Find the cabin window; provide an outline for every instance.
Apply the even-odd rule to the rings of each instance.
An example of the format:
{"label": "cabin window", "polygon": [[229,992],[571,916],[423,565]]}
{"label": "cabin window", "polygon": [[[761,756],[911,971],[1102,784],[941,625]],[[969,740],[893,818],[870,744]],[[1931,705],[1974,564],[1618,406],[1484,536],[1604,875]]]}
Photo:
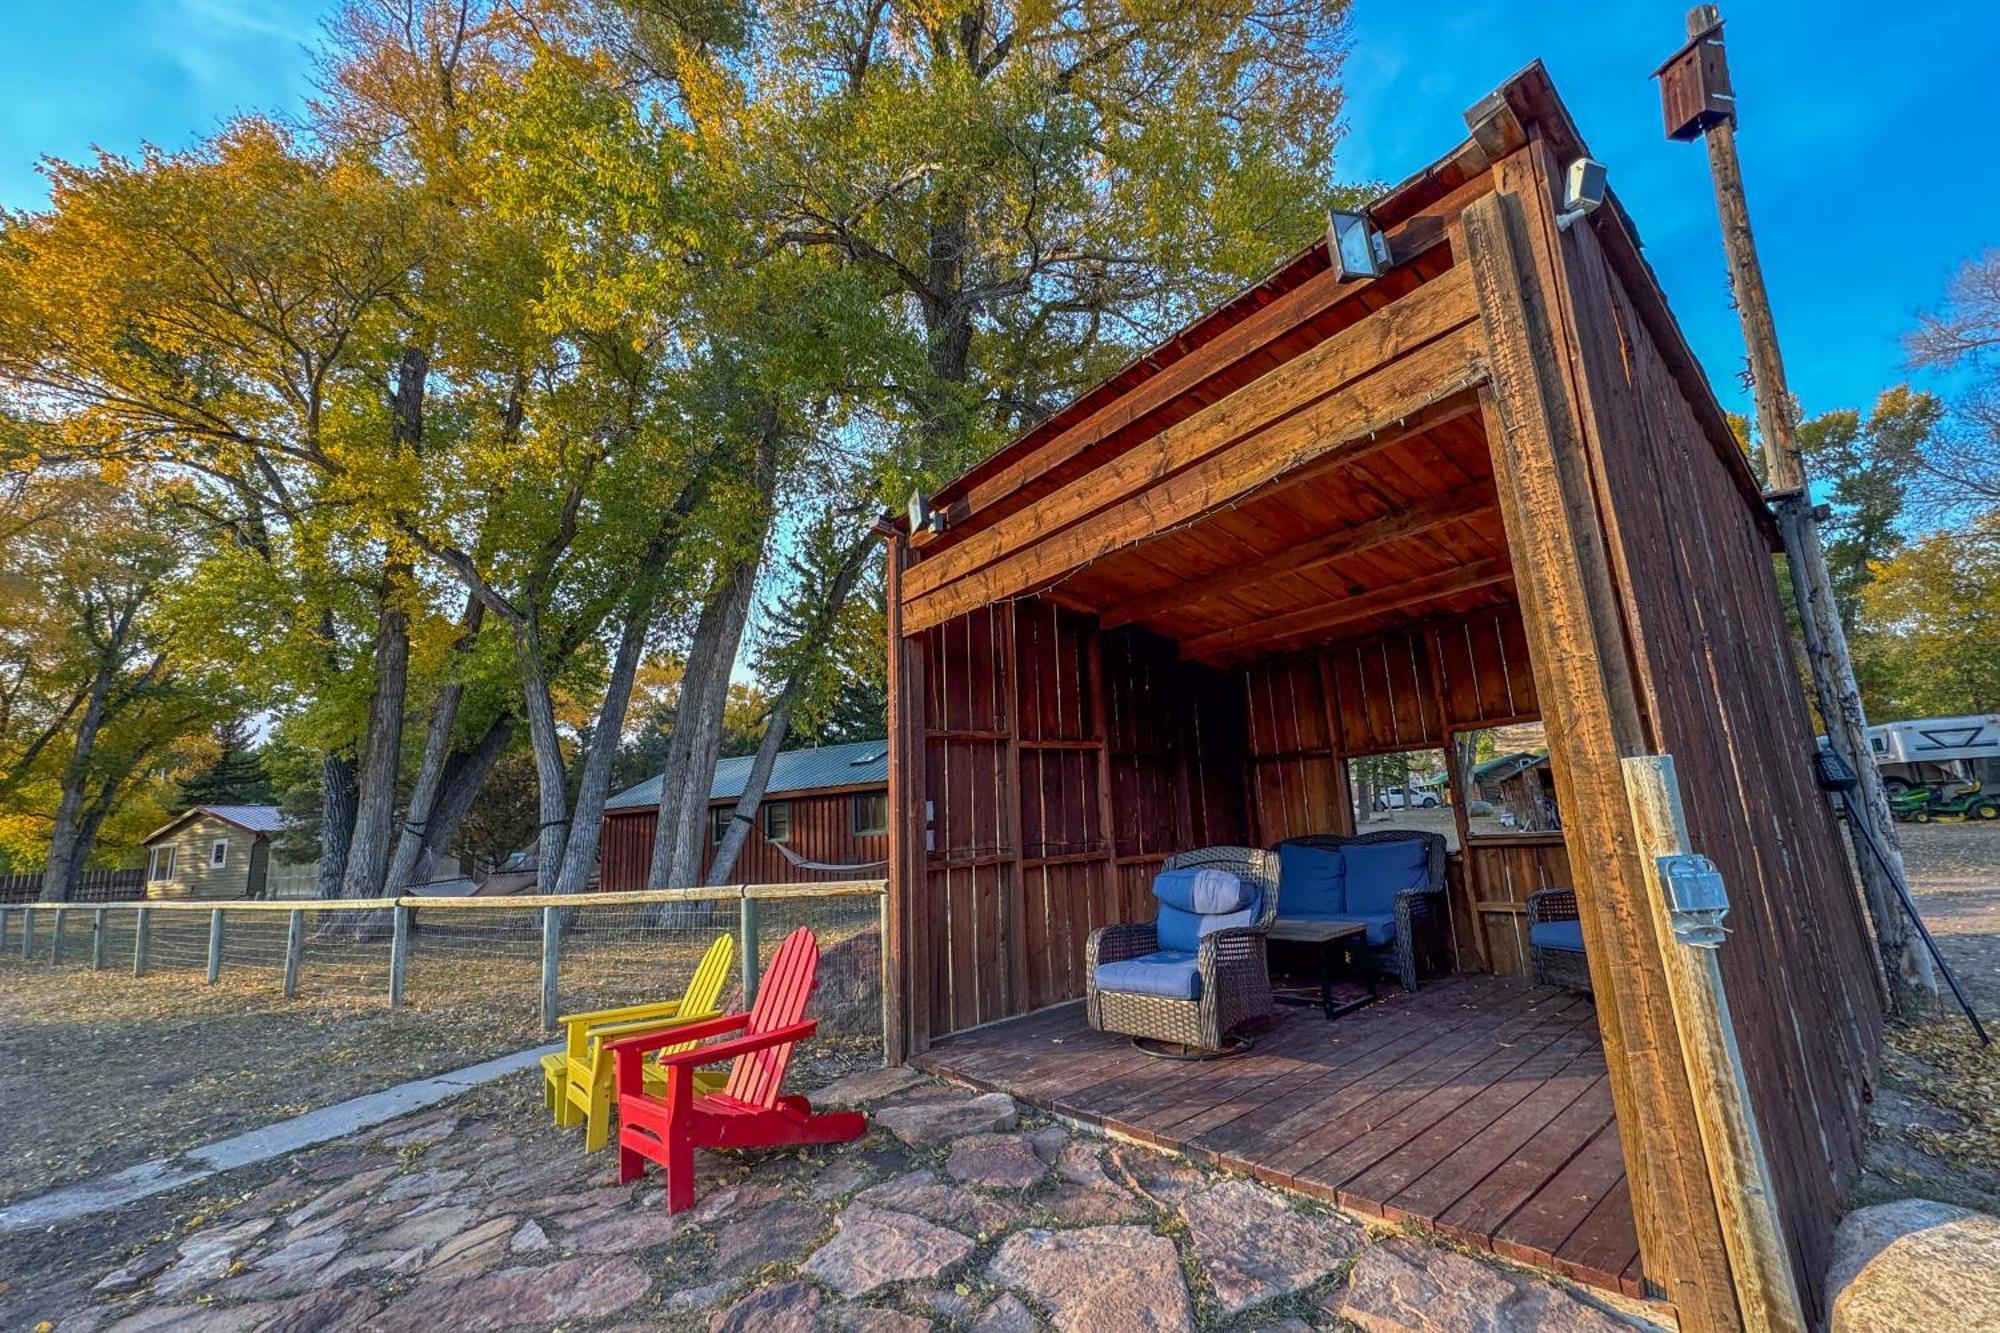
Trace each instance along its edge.
{"label": "cabin window", "polygon": [[886,792],[856,794],[852,799],[852,832],[856,837],[886,834],[888,814]]}
{"label": "cabin window", "polygon": [[1466,830],[1469,839],[1513,834],[1557,832],[1562,826],[1556,799],[1545,726],[1539,719],[1504,726],[1458,732],[1452,737],[1451,753],[1466,800]]}
{"label": "cabin window", "polygon": [[227,863],[229,844],[227,839],[217,839],[212,841],[209,862],[210,869],[218,869],[225,868]]}
{"label": "cabin window", "polygon": [[765,803],[761,811],[764,836],[772,843],[783,843],[789,841],[791,830],[791,815],[789,802]]}
{"label": "cabin window", "polygon": [[725,837],[734,812],[734,805],[711,807],[711,840],[713,845],[720,845]]}
{"label": "cabin window", "polygon": [[1450,788],[1442,750],[1424,749],[1355,757],[1346,761],[1354,829],[1357,834],[1396,829],[1412,829],[1444,834],[1449,849],[1458,850],[1456,819],[1450,807]]}
{"label": "cabin window", "polygon": [[174,875],[176,846],[170,844],[152,847],[149,857],[148,880],[159,881],[172,879]]}

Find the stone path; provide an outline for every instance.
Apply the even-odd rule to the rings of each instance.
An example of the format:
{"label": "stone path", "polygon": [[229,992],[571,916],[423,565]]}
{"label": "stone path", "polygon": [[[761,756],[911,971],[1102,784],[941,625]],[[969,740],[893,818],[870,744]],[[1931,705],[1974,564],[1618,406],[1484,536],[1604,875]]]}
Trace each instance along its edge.
{"label": "stone path", "polygon": [[1244,1180],[1026,1116],[1005,1096],[977,1096],[902,1070],[865,1070],[821,1091],[816,1103],[867,1106],[874,1124],[867,1138],[837,1148],[754,1155],[698,1154],[698,1206],[670,1219],[657,1177],[619,1187],[610,1154],[583,1155],[578,1134],[546,1124],[533,1076],[522,1074],[365,1133],[223,1178],[236,1184],[222,1197],[164,1196],[111,1216],[57,1228],[0,1259],[0,1327],[45,1327],[61,1333],[289,1333],[295,1330],[706,1329],[713,1333],[898,1333],[935,1327],[990,1333],[1164,1333],[1195,1329],[1542,1330],[1613,1333],[1637,1322],[1549,1281],[1359,1222]]}

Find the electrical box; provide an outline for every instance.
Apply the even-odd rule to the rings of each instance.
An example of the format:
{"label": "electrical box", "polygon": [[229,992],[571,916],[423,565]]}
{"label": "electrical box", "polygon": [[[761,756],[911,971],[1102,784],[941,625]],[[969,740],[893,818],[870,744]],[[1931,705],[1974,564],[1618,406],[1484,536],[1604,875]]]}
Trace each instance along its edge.
{"label": "electrical box", "polygon": [[1721,37],[1722,24],[1718,22],[1687,42],[1654,73],[1660,81],[1666,133],[1668,138],[1682,142],[1696,139],[1716,124],[1735,119],[1735,103]]}

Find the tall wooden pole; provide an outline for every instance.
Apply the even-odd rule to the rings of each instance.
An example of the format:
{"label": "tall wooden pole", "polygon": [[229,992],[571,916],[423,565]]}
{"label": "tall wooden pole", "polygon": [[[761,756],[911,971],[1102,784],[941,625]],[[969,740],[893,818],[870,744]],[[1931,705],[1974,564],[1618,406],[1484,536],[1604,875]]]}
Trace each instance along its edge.
{"label": "tall wooden pole", "polygon": [[[1894,1009],[1909,1014],[1937,1000],[1937,982],[1930,960],[1908,929],[1899,901],[1897,884],[1908,884],[1900,847],[1879,773],[1866,743],[1867,721],[1818,532],[1772,312],[1751,229],[1736,142],[1736,104],[1724,61],[1719,7],[1704,3],[1687,14],[1688,45],[1660,71],[1670,138],[1705,137],[1732,284],[1753,379],[1755,411],[1771,494],[1769,498],[1781,532],[1816,699],[1831,747],[1859,777],[1848,828]],[[1878,861],[1856,821],[1866,820],[1885,856]]]}

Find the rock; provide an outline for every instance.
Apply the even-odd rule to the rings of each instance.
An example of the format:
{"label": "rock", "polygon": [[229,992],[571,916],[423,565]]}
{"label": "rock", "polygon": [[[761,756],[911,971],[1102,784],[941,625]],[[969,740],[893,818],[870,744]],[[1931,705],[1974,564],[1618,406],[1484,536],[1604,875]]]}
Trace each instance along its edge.
{"label": "rock", "polygon": [[560,1322],[599,1319],[619,1313],[644,1297],[650,1283],[646,1272],[628,1258],[616,1257],[607,1259],[579,1258],[544,1267],[513,1267],[451,1284],[423,1284],[370,1320],[370,1333],[437,1333],[440,1329],[472,1331],[526,1325],[549,1326]]}
{"label": "rock", "polygon": [[986,1270],[989,1280],[1025,1293],[1052,1311],[1058,1329],[1086,1333],[1096,1330],[1144,1330],[1151,1333],[1193,1329],[1193,1314],[1173,1241],[1138,1226],[1107,1226],[1068,1231],[1026,1230],[1007,1237]]}
{"label": "rock", "polygon": [[250,1219],[230,1226],[198,1231],[179,1244],[177,1261],[155,1282],[152,1292],[154,1299],[168,1298],[216,1280],[225,1275],[240,1253],[274,1224],[274,1218]]}
{"label": "rock", "polygon": [[1364,1250],[1346,1286],[1322,1297],[1322,1307],[1372,1333],[1610,1333],[1629,1330],[1629,1326],[1547,1281],[1497,1269],[1465,1255],[1397,1237]]}
{"label": "rock", "polygon": [[407,1121],[396,1131],[384,1136],[381,1141],[389,1147],[400,1148],[437,1143],[451,1137],[459,1122],[455,1115],[444,1115],[425,1120]]}
{"label": "rock", "polygon": [[667,1243],[686,1230],[686,1224],[666,1212],[663,1205],[614,1211],[589,1225],[565,1233],[561,1247],[564,1253],[584,1255],[618,1253]]}
{"label": "rock", "polygon": [[1064,1182],[1036,1202],[1067,1225],[1086,1226],[1142,1221],[1153,1215],[1154,1209],[1131,1192],[1108,1182],[1095,1188]]}
{"label": "rock", "polygon": [[822,1313],[821,1326],[839,1333],[928,1333],[934,1326],[932,1320],[890,1309],[862,1306],[838,1306]]}
{"label": "rock", "polygon": [[292,1166],[311,1182],[345,1181],[362,1174],[372,1174],[378,1171],[393,1172],[400,1163],[394,1154],[378,1150],[353,1146],[341,1146],[301,1154],[290,1159]]}
{"label": "rock", "polygon": [[1002,1093],[990,1093],[961,1099],[935,1099],[882,1108],[873,1113],[874,1122],[911,1146],[920,1148],[933,1147],[965,1134],[996,1132],[1011,1129],[1017,1121],[1017,1109],[1012,1099]]}
{"label": "rock", "polygon": [[1056,1173],[1065,1180],[1084,1186],[1112,1186],[1114,1183],[1105,1171],[1098,1150],[1091,1144],[1081,1141],[1072,1140],[1062,1149],[1055,1162]]}
{"label": "rock", "polygon": [[867,1186],[876,1179],[878,1173],[863,1160],[852,1157],[842,1157],[831,1164],[814,1179],[808,1190],[809,1197],[816,1201],[827,1202],[841,1198]]}
{"label": "rock", "polygon": [[377,1197],[380,1202],[388,1203],[431,1195],[455,1187],[466,1179],[468,1172],[464,1169],[427,1169],[406,1174],[392,1179]]}
{"label": "rock", "polygon": [[220,1308],[205,1305],[157,1306],[139,1312],[108,1326],[103,1333],[233,1333],[253,1329],[271,1316],[271,1308],[266,1305],[254,1303]]}
{"label": "rock", "polygon": [[451,1205],[414,1213],[394,1226],[367,1241],[367,1248],[372,1251],[390,1250],[427,1249],[457,1235],[477,1218],[477,1210],[469,1206]]}
{"label": "rock", "polygon": [[824,1297],[820,1290],[808,1282],[794,1280],[777,1283],[758,1289],[715,1317],[709,1325],[710,1333],[816,1333],[820,1326],[818,1316]]}
{"label": "rock", "polygon": [[954,1142],[946,1166],[947,1173],[964,1183],[1005,1189],[1024,1190],[1039,1182],[1050,1166],[1023,1134],[968,1134]]}
{"label": "rock", "polygon": [[684,1215],[688,1222],[698,1225],[705,1225],[726,1219],[748,1209],[761,1207],[782,1197],[785,1192],[781,1186],[767,1182],[746,1181],[702,1194],[698,1192],[696,1205]]}
{"label": "rock", "polygon": [[1035,1316],[1017,1296],[1007,1292],[986,1307],[971,1325],[970,1333],[1033,1333],[1035,1326]]}
{"label": "rock", "polygon": [[676,1290],[665,1296],[661,1302],[661,1308],[670,1312],[689,1313],[707,1310],[728,1295],[734,1284],[728,1280],[720,1280],[695,1287]]}
{"label": "rock", "polygon": [[289,1227],[298,1228],[362,1197],[395,1174],[397,1168],[392,1164],[346,1176],[338,1185],[284,1216]]}
{"label": "rock", "polygon": [[218,1294],[234,1298],[268,1297],[306,1291],[326,1285],[328,1268],[348,1242],[349,1234],[345,1228],[335,1228],[305,1236],[288,1237],[280,1246],[259,1256],[246,1272],[226,1279],[218,1288]]}
{"label": "rock", "polygon": [[1171,1209],[1187,1191],[1205,1186],[1206,1178],[1200,1170],[1183,1159],[1121,1143],[1110,1150],[1109,1159],[1112,1169],[1121,1182],[1161,1207]]}
{"label": "rock", "polygon": [[828,1285],[850,1300],[889,1283],[935,1279],[965,1259],[974,1247],[966,1237],[912,1215],[856,1202],[840,1215],[838,1234],[808,1259],[800,1271]]}
{"label": "rock", "polygon": [[527,1254],[536,1253],[550,1249],[552,1244],[543,1229],[537,1221],[531,1220],[521,1226],[511,1239],[509,1248],[512,1252]]}
{"label": "rock", "polygon": [[731,1222],[718,1231],[712,1271],[716,1276],[739,1277],[776,1262],[794,1262],[813,1245],[827,1228],[827,1216],[817,1208],[792,1200],[781,1200]]}
{"label": "rock", "polygon": [[165,1270],[173,1263],[177,1253],[176,1247],[168,1244],[157,1244],[148,1247],[97,1282],[91,1289],[93,1293],[105,1295],[123,1295],[135,1290]]}
{"label": "rock", "polygon": [[2000,1328],[2000,1219],[1969,1209],[1924,1199],[1909,1199],[1858,1209],[1842,1220],[1835,1234],[1827,1284],[1831,1307],[1831,1333],[1880,1333],[1887,1330]]}
{"label": "rock", "polygon": [[502,1215],[488,1220],[458,1234],[442,1244],[422,1270],[425,1280],[448,1280],[474,1276],[496,1267],[506,1252],[518,1219],[511,1215]]}
{"label": "rock", "polygon": [[1179,1209],[1189,1228],[1190,1242],[1225,1312],[1233,1315],[1256,1304],[1311,1287],[1362,1247],[1364,1240],[1360,1227],[1337,1217],[1310,1218],[1294,1210],[1280,1194],[1245,1179],[1230,1177],[1205,1190],[1187,1192]]}
{"label": "rock", "polygon": [[839,1106],[858,1107],[904,1090],[923,1079],[923,1075],[907,1066],[898,1065],[862,1071],[837,1080],[809,1094],[808,1099],[815,1108]]}
{"label": "rock", "polygon": [[902,1295],[904,1303],[923,1307],[940,1319],[947,1321],[963,1321],[974,1312],[975,1306],[970,1296],[946,1287],[917,1284],[905,1289]]}
{"label": "rock", "polygon": [[363,1328],[383,1304],[381,1296],[370,1288],[350,1286],[313,1292],[277,1304],[271,1312],[269,1321],[257,1325],[256,1333],[345,1333]]}
{"label": "rock", "polygon": [[854,1202],[913,1214],[976,1237],[989,1235],[1015,1225],[1025,1213],[1021,1206],[1011,1201],[994,1198],[942,1181],[929,1170],[916,1170],[856,1194]]}
{"label": "rock", "polygon": [[1071,1142],[1069,1131],[1061,1125],[1051,1125],[1029,1132],[1026,1136],[1039,1157],[1046,1163],[1053,1164]]}

